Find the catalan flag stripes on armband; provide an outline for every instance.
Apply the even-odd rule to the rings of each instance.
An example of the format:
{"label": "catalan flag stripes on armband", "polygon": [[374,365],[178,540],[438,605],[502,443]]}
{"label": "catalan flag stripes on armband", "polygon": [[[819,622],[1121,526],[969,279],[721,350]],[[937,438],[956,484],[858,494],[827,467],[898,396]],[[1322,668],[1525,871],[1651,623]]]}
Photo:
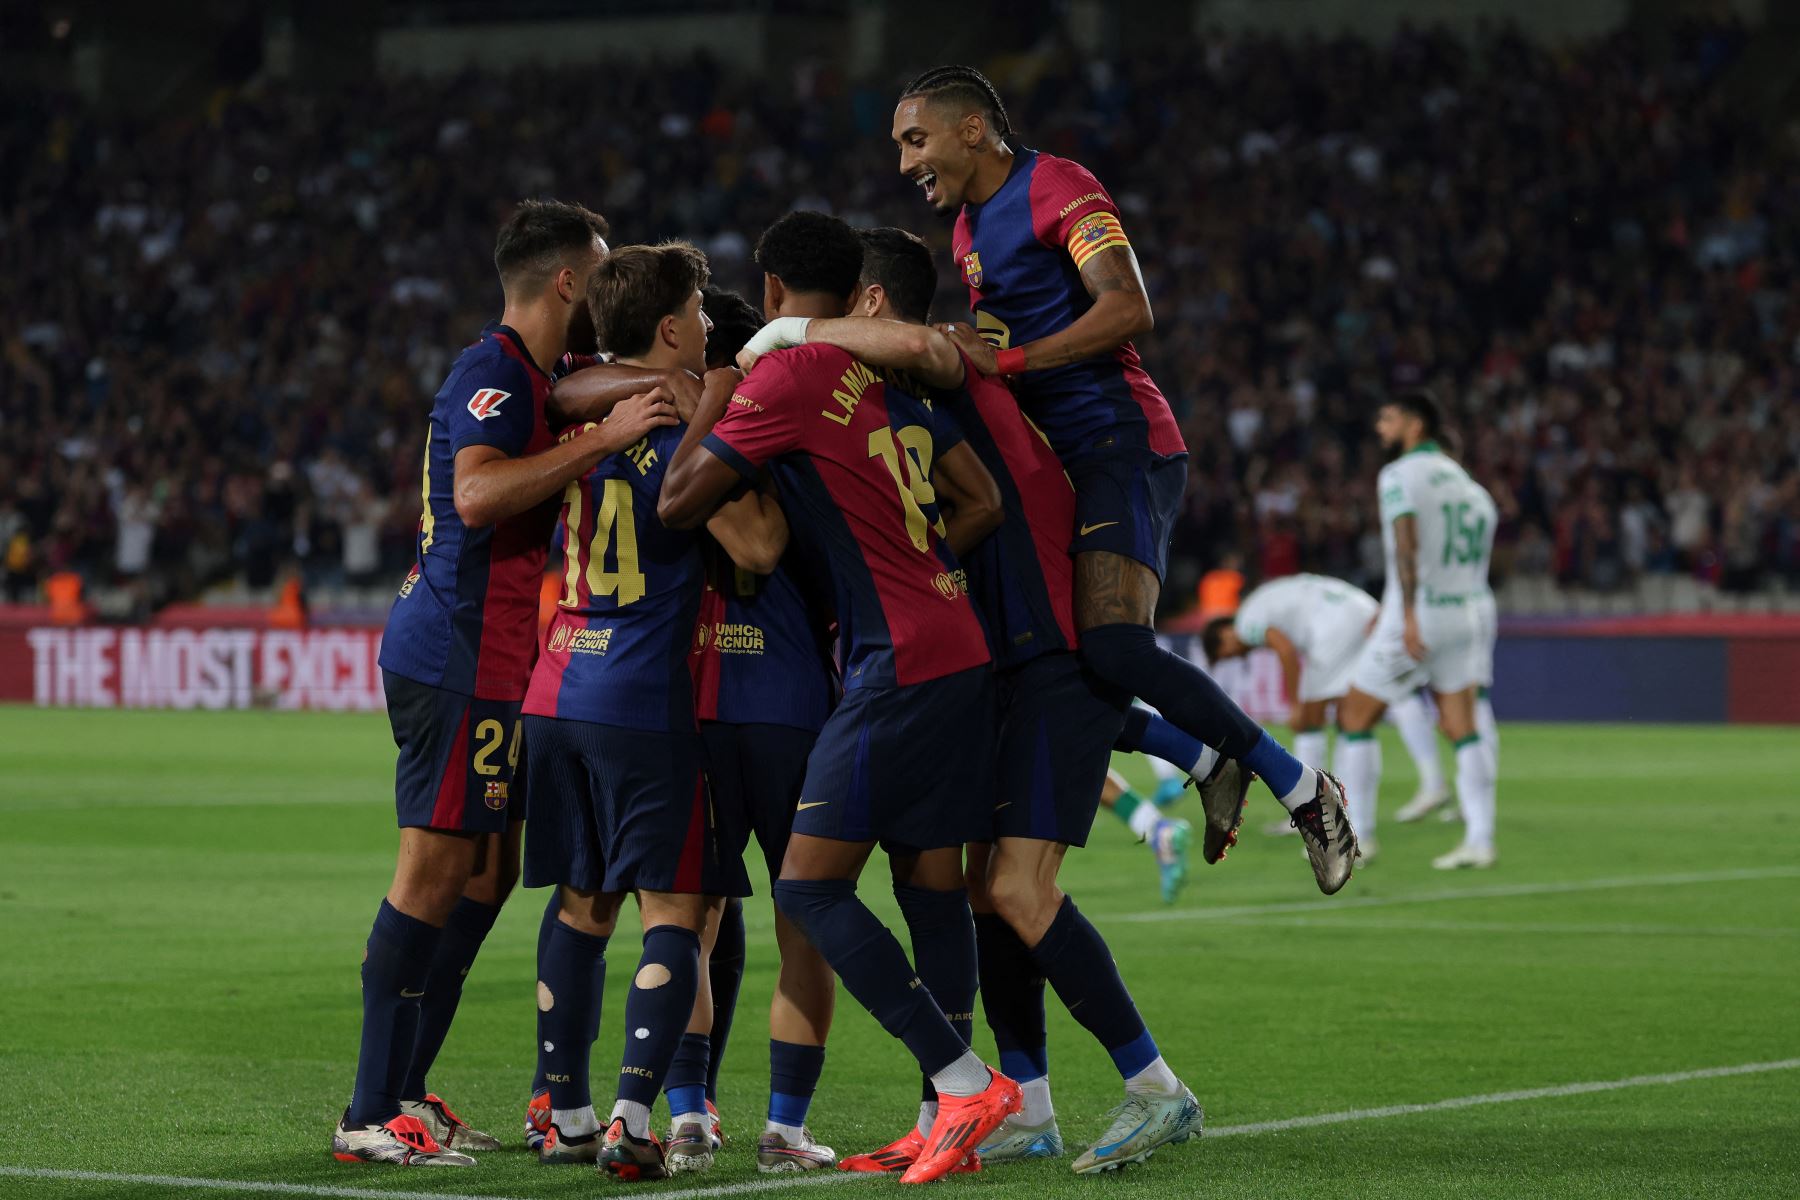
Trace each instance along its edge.
{"label": "catalan flag stripes on armband", "polygon": [[1067,247],[1078,271],[1096,253],[1113,246],[1129,247],[1129,242],[1116,215],[1104,212],[1090,214],[1074,225],[1069,234]]}

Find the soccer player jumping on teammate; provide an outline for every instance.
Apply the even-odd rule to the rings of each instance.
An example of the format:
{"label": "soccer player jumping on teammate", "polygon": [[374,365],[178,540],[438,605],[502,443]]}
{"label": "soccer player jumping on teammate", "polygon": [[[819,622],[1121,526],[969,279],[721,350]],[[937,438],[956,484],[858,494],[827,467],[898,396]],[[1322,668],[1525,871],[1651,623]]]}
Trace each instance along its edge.
{"label": "soccer player jumping on teammate", "polygon": [[[977,903],[982,994],[1007,1074],[1025,1082],[1026,1106],[980,1145],[983,1162],[1059,1155],[1063,1148],[1049,1094],[1043,991],[1046,979],[1076,1018],[1106,1049],[1123,1076],[1126,1094],[1104,1133],[1073,1165],[1077,1173],[1096,1173],[1143,1160],[1161,1146],[1199,1133],[1201,1106],[1163,1061],[1101,936],[1056,882],[1067,849],[1085,844],[1097,810],[1111,752],[1125,718],[1126,697],[1085,672],[1075,653],[1071,562],[1066,550],[1075,523],[1075,497],[1054,453],[1021,413],[1003,384],[974,372],[949,338],[925,326],[938,275],[925,243],[901,229],[866,232],[863,288],[855,316],[793,323],[775,333],[809,345],[835,345],[871,365],[900,369],[929,392],[933,412],[948,414],[1001,487],[1003,526],[966,556],[971,593],[985,617],[995,654],[1001,721],[996,751],[997,785],[989,826],[969,849],[970,890]],[[888,1147],[845,1161],[848,1169],[882,1170],[917,1146],[920,1133],[914,1130]]]}
{"label": "soccer player jumping on teammate", "polygon": [[[971,449],[937,437],[929,409],[839,349],[802,347],[767,355],[735,391],[710,387],[663,484],[661,512],[671,525],[695,525],[744,482],[773,474],[804,565],[831,585],[843,652],[845,697],[823,727],[809,763],[775,897],[781,909],[821,952],[848,989],[913,1055],[939,1095],[938,1120],[901,1182],[927,1182],[966,1164],[980,1141],[1022,1102],[1019,1086],[981,1063],[895,940],[860,898],[855,883],[877,842],[887,845],[896,881],[910,891],[903,911],[916,943],[963,964],[973,997],[974,931],[962,889],[962,846],[984,822],[986,805],[969,803],[968,768],[987,761],[994,733],[993,682],[986,639],[973,605],[958,581],[957,555],[991,531],[1001,519],[998,489]],[[853,229],[817,213],[794,213],[771,226],[757,246],[769,315],[842,316],[857,290],[864,250]],[[938,492],[957,498],[955,513],[939,515]]]}
{"label": "soccer player jumping on teammate", "polygon": [[[605,221],[578,205],[527,200],[500,231],[494,258],[506,299],[501,320],[460,355],[433,401],[425,459],[417,562],[400,589],[383,636],[380,664],[398,758],[395,796],[401,835],[396,873],[369,935],[362,970],[363,1027],[353,1097],[331,1140],[339,1160],[470,1167],[474,1159],[442,1144],[432,1127],[478,1142],[439,1100],[425,1115],[402,1104],[421,1032],[421,1001],[465,972],[494,914],[471,919],[465,893],[483,852],[491,854],[522,796],[513,793],[521,739],[520,707],[529,677],[537,628],[538,597],[554,510],[545,505],[571,480],[676,416],[659,397],[639,397],[575,438],[556,445],[543,415],[550,382],[544,368],[567,352],[571,325],[585,309],[586,283],[605,252]],[[446,971],[437,960],[454,951],[459,966]]]}
{"label": "soccer player jumping on teammate", "polygon": [[[892,124],[901,173],[915,181],[937,211],[960,211],[953,239],[955,257],[976,315],[976,330],[953,326],[951,333],[982,374],[1008,376],[1021,405],[1050,440],[1076,489],[1075,610],[1083,661],[1101,678],[1154,706],[1172,726],[1194,739],[1188,761],[1198,761],[1201,742],[1260,775],[1303,833],[1320,889],[1330,895],[1342,887],[1353,869],[1355,841],[1336,780],[1294,758],[1242,711],[1204,671],[1158,646],[1151,628],[1171,531],[1186,486],[1186,449],[1168,403],[1139,364],[1131,339],[1152,329],[1153,314],[1116,205],[1096,179],[1076,163],[1030,150],[1013,151],[1005,109],[991,82],[971,67],[948,66],[925,72],[903,90]],[[1234,839],[1243,813],[1231,789],[1214,789],[1208,801],[1204,858],[1213,863]],[[1144,745],[1151,752],[1178,762],[1182,755]]]}

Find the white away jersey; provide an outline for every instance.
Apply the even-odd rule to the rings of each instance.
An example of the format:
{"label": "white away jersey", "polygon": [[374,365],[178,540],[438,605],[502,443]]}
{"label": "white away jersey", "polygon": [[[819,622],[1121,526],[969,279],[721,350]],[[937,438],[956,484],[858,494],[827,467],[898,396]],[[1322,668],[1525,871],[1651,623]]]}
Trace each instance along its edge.
{"label": "white away jersey", "polygon": [[1269,628],[1279,629],[1305,657],[1323,659],[1335,658],[1346,642],[1353,647],[1360,644],[1369,623],[1379,610],[1375,600],[1359,588],[1339,579],[1311,574],[1300,574],[1275,579],[1254,589],[1241,603],[1234,622],[1238,636],[1248,646],[1264,646]]}
{"label": "white away jersey", "polygon": [[1420,609],[1466,605],[1488,594],[1488,572],[1498,513],[1490,495],[1455,461],[1442,453],[1434,443],[1425,443],[1385,466],[1378,477],[1380,519],[1387,571],[1382,610],[1398,619],[1401,603],[1396,568],[1394,520],[1408,513],[1416,518],[1418,538],[1418,588],[1416,602]]}

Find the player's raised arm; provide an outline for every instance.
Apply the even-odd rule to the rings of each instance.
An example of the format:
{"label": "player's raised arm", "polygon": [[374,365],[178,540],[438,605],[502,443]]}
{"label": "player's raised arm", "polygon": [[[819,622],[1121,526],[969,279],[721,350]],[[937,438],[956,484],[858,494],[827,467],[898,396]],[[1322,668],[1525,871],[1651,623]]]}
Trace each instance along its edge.
{"label": "player's raised arm", "polygon": [[[739,358],[739,365],[747,370],[761,354],[773,349],[803,344],[828,344],[844,350],[865,364],[879,368],[904,370],[930,386],[945,388],[961,385],[965,372],[963,358],[947,335],[926,325],[855,315],[838,318],[780,318],[768,324],[748,343]],[[874,302],[877,309],[881,306],[878,297]],[[870,302],[865,292],[865,306]]]}
{"label": "player's raised arm", "polygon": [[[658,516],[666,526],[680,529],[697,527],[754,471],[752,465],[743,461],[729,462],[711,447],[704,445],[730,404],[743,377],[732,368],[718,368],[707,373],[700,405],[666,471],[658,502]],[[756,404],[750,399],[747,408]]]}
{"label": "player's raised arm", "polygon": [[548,450],[522,457],[509,457],[501,447],[479,444],[459,449],[454,460],[454,505],[461,520],[471,528],[483,527],[527,511],[560,493],[569,481],[585,473],[606,456],[631,446],[655,427],[673,424],[679,419],[668,392],[657,389],[618,405],[606,420]]}
{"label": "player's raised arm", "polygon": [[616,405],[632,396],[661,387],[668,393],[681,419],[690,419],[697,408],[701,393],[701,381],[688,371],[677,369],[663,370],[616,363],[597,363],[577,370],[557,381],[553,387],[546,408],[546,415],[553,429],[577,423],[604,421]]}
{"label": "player's raised arm", "polygon": [[1059,366],[1108,354],[1154,328],[1154,318],[1135,255],[1120,231],[1117,241],[1087,257],[1079,269],[1082,282],[1095,304],[1065,328],[1034,342],[999,353],[978,337],[970,326],[947,325],[946,330],[984,374],[1010,374]]}

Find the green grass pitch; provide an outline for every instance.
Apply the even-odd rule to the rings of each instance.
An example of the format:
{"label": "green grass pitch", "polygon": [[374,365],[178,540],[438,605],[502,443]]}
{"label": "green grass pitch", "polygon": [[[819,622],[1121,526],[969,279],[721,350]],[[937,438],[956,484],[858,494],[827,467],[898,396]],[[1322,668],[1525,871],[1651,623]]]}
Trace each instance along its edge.
{"label": "green grass pitch", "polygon": [[[1438,822],[1381,828],[1382,854],[1334,901],[1318,896],[1295,841],[1258,832],[1279,810],[1259,787],[1241,847],[1219,868],[1200,865],[1175,909],[1162,909],[1148,852],[1103,814],[1087,851],[1073,854],[1064,881],[1107,936],[1166,1057],[1206,1104],[1209,1136],[1111,1178],[1076,1179],[1065,1161],[999,1168],[939,1186],[986,1197],[1800,1196],[1800,1066],[1379,1117],[1369,1109],[1800,1058],[1800,739],[1793,730],[1507,726],[1501,761],[1501,865],[1490,873],[1435,874],[1427,864],[1456,834]],[[235,1195],[115,1176],[194,1177],[280,1185],[273,1195],[393,1193],[524,1198],[592,1196],[613,1186],[586,1169],[543,1169],[525,1152],[489,1153],[472,1172],[412,1171],[332,1162],[327,1135],[352,1086],[361,944],[392,869],[391,744],[380,716],[56,712],[0,709],[0,1196],[72,1198]],[[433,1083],[470,1121],[515,1141],[533,1050],[533,949],[542,893],[519,893],[488,940]],[[845,1154],[884,1143],[912,1119],[918,1080],[904,1052],[843,996],[812,1127]],[[689,1197],[793,1190],[753,1172],[766,1075],[766,1006],[775,968],[766,894],[749,901],[752,954],[721,1096],[730,1144],[713,1173],[640,1189]],[[1099,1132],[1118,1085],[1107,1058],[1052,1002],[1052,1080],[1070,1153]],[[638,939],[620,928],[593,1077],[601,1091],[618,1060],[620,994]],[[1411,795],[1411,766],[1390,743],[1384,813]],[[1333,1112],[1357,1119],[1260,1133],[1242,1126]],[[878,858],[863,887],[891,920],[893,910]],[[892,1181],[845,1181],[848,1193],[892,1192]]]}

